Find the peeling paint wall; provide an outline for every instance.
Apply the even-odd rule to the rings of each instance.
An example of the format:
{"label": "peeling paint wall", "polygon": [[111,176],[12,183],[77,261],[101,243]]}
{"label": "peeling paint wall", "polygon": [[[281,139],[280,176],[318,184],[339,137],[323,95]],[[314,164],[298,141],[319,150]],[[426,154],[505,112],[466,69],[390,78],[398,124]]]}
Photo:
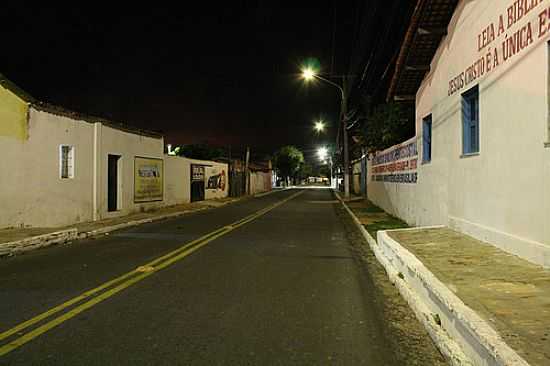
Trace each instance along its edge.
{"label": "peeling paint wall", "polygon": [[[92,190],[92,124],[35,110],[31,107],[29,111],[28,135],[26,139],[0,136],[0,150],[3,157],[0,161],[0,200],[1,204],[0,215],[0,227],[40,226],[45,227],[59,226],[91,220]],[[72,179],[60,179],[59,154],[59,146],[63,144],[74,146],[75,151],[74,160],[75,173]]]}
{"label": "peeling paint wall", "polygon": [[28,104],[10,91],[1,86],[0,87],[0,137],[12,138],[21,141],[28,139],[28,128],[27,124],[28,112]]}
{"label": "peeling paint wall", "polygon": [[[0,85],[0,197],[0,228],[15,227],[59,227],[89,221],[126,215],[131,213],[155,209],[165,206],[190,202],[190,176],[191,164],[205,165],[205,199],[222,198],[228,196],[228,164],[164,156],[164,137],[131,132],[109,124],[68,117],[62,112],[53,109],[46,111],[29,105],[9,90]],[[135,166],[136,158],[146,158],[139,161],[158,161],[158,169],[148,170],[142,167],[142,171],[151,172],[152,176],[162,187],[151,200],[135,197]],[[116,210],[108,210],[108,168],[109,154],[118,156],[118,193]],[[71,171],[71,177],[62,177],[61,166],[62,146],[68,146],[72,150]],[[145,174],[142,181],[145,185],[142,190],[152,189]]]}
{"label": "peeling paint wall", "polygon": [[[141,157],[150,158],[163,159],[164,140],[160,137],[151,137],[123,131],[101,124],[98,136],[99,141],[98,146],[98,165],[97,169],[98,173],[98,212],[99,218],[107,218],[125,215],[130,213],[148,210],[160,207],[164,205],[163,201],[157,201],[142,203],[134,203],[134,160],[136,156]],[[109,213],[107,205],[108,199],[108,154],[120,156],[119,165],[119,198],[120,206],[118,210]]]}
{"label": "peeling paint wall", "polygon": [[261,171],[257,171],[255,172],[250,172],[250,194],[252,195],[261,193],[271,191],[272,187],[272,175],[271,171],[267,172]]}

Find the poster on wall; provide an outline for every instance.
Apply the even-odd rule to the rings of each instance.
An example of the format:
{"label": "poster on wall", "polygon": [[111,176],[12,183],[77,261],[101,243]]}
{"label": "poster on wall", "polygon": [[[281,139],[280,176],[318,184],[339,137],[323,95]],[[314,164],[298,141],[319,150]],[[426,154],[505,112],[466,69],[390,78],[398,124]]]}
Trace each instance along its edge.
{"label": "poster on wall", "polygon": [[224,169],[220,167],[206,167],[205,173],[207,178],[206,185],[206,189],[211,190],[216,190],[225,191],[226,184],[227,180],[226,173]]}
{"label": "poster on wall", "polygon": [[163,160],[154,158],[135,157],[134,170],[134,202],[136,203],[158,201],[163,201]]}
{"label": "poster on wall", "polygon": [[406,142],[383,151],[376,154],[371,163],[372,169],[372,181],[377,182],[406,184],[417,184],[417,163],[418,157],[417,140],[415,139],[411,142]]}

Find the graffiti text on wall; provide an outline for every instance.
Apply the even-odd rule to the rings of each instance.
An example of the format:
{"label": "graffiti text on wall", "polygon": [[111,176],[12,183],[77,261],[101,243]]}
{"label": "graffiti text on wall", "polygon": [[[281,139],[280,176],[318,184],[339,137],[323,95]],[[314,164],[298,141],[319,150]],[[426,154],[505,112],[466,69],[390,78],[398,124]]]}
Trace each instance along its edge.
{"label": "graffiti text on wall", "polygon": [[221,172],[217,173],[217,169],[213,169],[208,173],[213,174],[208,177],[207,185],[206,189],[220,190],[224,191],[225,190],[226,182],[226,175],[225,170],[221,170]]}
{"label": "graffiti text on wall", "polygon": [[416,140],[413,141],[404,145],[399,145],[375,156],[372,161],[372,181],[375,182],[400,183],[417,183],[417,157],[418,153]]}
{"label": "graffiti text on wall", "polygon": [[[550,33],[550,8],[544,9],[524,24],[515,25],[529,16],[544,0],[514,0],[496,19],[479,32],[476,39],[479,56],[463,71],[451,79],[448,86],[448,96],[452,95],[479,78],[489,73],[521,52],[532,44],[535,39],[539,39]],[[517,27],[512,30],[513,25]]]}

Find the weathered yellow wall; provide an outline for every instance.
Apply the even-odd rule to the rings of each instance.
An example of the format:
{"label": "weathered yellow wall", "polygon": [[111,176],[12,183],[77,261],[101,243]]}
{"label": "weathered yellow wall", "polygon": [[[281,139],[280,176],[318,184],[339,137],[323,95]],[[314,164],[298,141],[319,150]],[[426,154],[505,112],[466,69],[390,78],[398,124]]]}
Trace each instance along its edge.
{"label": "weathered yellow wall", "polygon": [[28,104],[10,91],[0,86],[0,136],[12,137],[19,140],[26,140],[28,137],[27,118],[28,108]]}

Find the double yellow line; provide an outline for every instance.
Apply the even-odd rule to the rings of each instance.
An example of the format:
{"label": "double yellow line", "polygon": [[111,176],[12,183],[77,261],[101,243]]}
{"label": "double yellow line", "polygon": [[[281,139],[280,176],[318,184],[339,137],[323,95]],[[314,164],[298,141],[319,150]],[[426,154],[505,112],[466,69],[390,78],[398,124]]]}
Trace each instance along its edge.
{"label": "double yellow line", "polygon": [[[20,334],[28,328],[74,305],[82,303],[63,314],[29,331],[8,343],[0,346],[0,357],[7,354],[60,324],[74,317],[97,304],[140,281],[150,276],[156,272],[173,264],[189,255],[218,238],[254,220],[277,207],[294,198],[304,191],[300,191],[276,203],[258,211],[236,222],[218,229],[190,242],[175,250],[144,265],[138,267],[134,270],[107,282],[78,296],[44,312],[0,334],[0,342],[16,334]],[[89,301],[81,303],[84,299]]]}

